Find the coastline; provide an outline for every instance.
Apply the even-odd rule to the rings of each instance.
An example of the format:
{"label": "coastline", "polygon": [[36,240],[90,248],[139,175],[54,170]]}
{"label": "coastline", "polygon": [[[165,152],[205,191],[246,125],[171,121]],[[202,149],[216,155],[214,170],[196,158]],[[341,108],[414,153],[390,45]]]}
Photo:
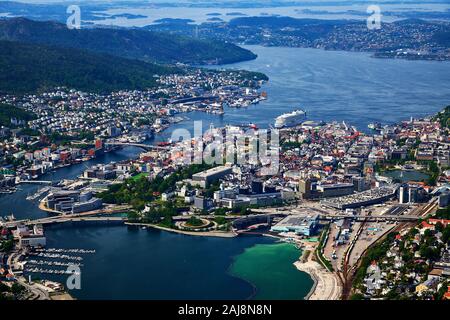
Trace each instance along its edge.
{"label": "coastline", "polygon": [[309,273],[305,270],[302,270],[302,267],[297,265],[294,262],[294,264],[297,268],[297,269],[306,273],[310,276],[313,281],[313,285],[308,293],[304,298],[304,300],[311,300],[311,296],[315,293],[318,283],[318,279],[315,275],[314,273]]}
{"label": "coastline", "polygon": [[[340,300],[341,293],[342,289],[338,279],[335,274],[328,271],[321,265],[317,262],[313,260],[314,255],[312,249],[304,249],[302,256],[294,264],[298,270],[306,273],[310,276],[314,283],[308,294],[303,298],[306,300]],[[309,251],[309,255],[304,262],[304,254]]]}
{"label": "coastline", "polygon": [[50,209],[46,206],[44,201],[39,201],[38,209],[39,207],[39,209],[48,213],[51,213],[59,215],[63,214],[64,213],[56,210],[54,210]]}
{"label": "coastline", "polygon": [[136,223],[126,222],[125,225],[132,226],[144,227],[148,227],[165,231],[175,233],[186,235],[195,236],[214,237],[227,238],[231,238],[236,237],[239,235],[238,234],[231,232],[216,231],[206,232],[193,232],[175,229],[168,228],[152,224],[144,223]]}

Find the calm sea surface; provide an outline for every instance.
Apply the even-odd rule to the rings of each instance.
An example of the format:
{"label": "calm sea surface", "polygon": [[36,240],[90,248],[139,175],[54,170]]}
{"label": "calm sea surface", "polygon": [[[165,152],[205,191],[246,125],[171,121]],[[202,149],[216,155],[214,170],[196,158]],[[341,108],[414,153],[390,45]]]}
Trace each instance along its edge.
{"label": "calm sea surface", "polygon": [[376,59],[365,53],[340,52],[315,49],[283,48],[252,46],[246,46],[259,56],[256,60],[225,66],[229,68],[243,69],[262,72],[268,75],[270,80],[263,89],[268,92],[269,99],[259,105],[251,107],[244,111],[237,109],[229,111],[221,119],[223,123],[253,122],[264,127],[274,123],[274,119],[280,114],[299,108],[306,109],[309,119],[329,121],[345,121],[363,130],[367,129],[367,125],[372,122],[391,123],[409,119],[410,116],[418,117],[433,114],[450,104],[450,62],[394,60],[395,59]]}

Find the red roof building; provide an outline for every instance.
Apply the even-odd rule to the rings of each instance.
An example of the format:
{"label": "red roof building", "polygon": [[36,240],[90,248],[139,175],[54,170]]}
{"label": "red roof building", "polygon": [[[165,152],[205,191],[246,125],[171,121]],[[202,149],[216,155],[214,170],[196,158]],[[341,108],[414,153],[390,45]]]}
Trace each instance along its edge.
{"label": "red roof building", "polygon": [[444,294],[443,299],[446,300],[450,300],[450,286],[448,286],[448,291]]}
{"label": "red roof building", "polygon": [[428,220],[429,224],[434,225],[438,224],[436,223],[440,223],[445,227],[446,227],[450,224],[450,220],[442,219],[430,219]]}
{"label": "red roof building", "polygon": [[427,221],[423,221],[421,224],[421,229],[425,229],[434,230],[435,228],[435,226],[431,224],[430,225]]}

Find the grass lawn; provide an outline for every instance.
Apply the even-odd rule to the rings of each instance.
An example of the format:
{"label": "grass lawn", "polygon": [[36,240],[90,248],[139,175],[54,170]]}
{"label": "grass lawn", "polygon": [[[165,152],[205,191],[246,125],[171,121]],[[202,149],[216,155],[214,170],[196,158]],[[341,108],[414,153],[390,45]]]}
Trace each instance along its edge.
{"label": "grass lawn", "polygon": [[138,175],[132,177],[133,180],[136,181],[140,179],[142,177],[146,177],[150,174],[146,173],[141,173],[137,174]]}

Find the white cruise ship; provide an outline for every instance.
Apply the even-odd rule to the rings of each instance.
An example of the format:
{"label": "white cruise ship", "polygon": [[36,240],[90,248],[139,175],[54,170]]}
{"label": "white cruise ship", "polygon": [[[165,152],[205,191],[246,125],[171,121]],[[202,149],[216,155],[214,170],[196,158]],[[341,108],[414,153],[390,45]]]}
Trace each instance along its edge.
{"label": "white cruise ship", "polygon": [[275,124],[275,128],[279,129],[280,128],[295,126],[301,124],[305,119],[306,121],[306,112],[302,110],[296,110],[290,113],[286,113],[276,118]]}

